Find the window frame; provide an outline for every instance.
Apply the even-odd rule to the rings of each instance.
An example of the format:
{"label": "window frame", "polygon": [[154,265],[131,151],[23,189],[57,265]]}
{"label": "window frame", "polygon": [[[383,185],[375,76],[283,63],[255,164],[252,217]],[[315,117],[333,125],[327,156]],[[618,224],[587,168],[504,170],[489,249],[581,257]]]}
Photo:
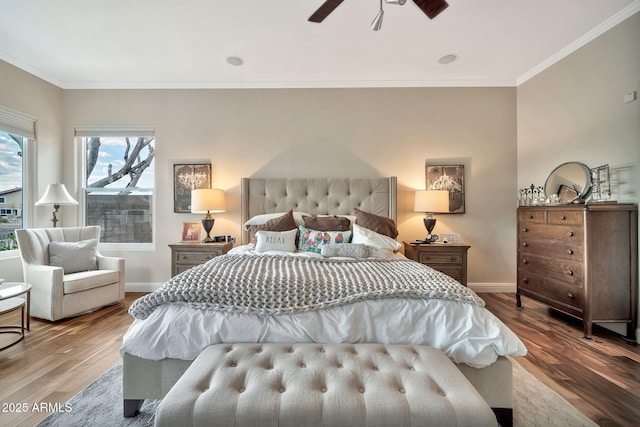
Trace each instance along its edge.
{"label": "window frame", "polygon": [[[90,137],[106,137],[104,136],[117,137],[148,136],[149,132],[153,132],[153,129],[143,128],[138,130],[129,128],[120,130],[115,128],[101,129],[92,129],[76,128],[75,133],[75,145],[77,170],[76,185],[79,190],[80,220],[82,225],[86,227],[87,215],[86,160],[86,151],[85,140]],[[156,247],[156,242],[158,241],[156,224],[157,220],[157,179],[155,169],[157,162],[154,166],[153,184],[151,202],[150,206],[152,214],[151,223],[151,242],[147,243],[127,243],[99,242],[100,249],[108,250],[127,251],[155,251]],[[152,134],[155,140],[155,135]]]}

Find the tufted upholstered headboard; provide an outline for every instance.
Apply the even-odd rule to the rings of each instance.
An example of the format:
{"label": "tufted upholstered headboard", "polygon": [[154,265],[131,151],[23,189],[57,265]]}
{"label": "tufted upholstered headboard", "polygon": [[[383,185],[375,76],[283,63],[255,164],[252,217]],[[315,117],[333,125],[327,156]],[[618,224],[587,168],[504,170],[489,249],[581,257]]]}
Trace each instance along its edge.
{"label": "tufted upholstered headboard", "polygon": [[[290,209],[306,212],[310,214],[340,214],[345,215],[352,214],[354,208],[358,208],[364,211],[385,216],[396,220],[396,203],[397,181],[396,177],[387,177],[383,178],[241,178],[241,212],[243,224],[252,217],[259,214],[285,212]],[[248,232],[242,230],[242,243],[248,242]]]}

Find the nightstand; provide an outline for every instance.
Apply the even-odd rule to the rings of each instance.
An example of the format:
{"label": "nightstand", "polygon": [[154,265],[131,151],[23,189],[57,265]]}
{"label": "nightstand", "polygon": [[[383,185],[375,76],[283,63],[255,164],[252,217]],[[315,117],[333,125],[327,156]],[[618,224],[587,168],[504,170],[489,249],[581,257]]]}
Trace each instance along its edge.
{"label": "nightstand", "polygon": [[404,242],[405,256],[408,258],[426,265],[436,270],[446,274],[466,286],[467,284],[467,251],[470,247],[469,245],[459,244],[446,244],[438,243],[424,244],[408,243]]}
{"label": "nightstand", "polygon": [[234,246],[229,242],[212,243],[187,242],[169,244],[172,253],[171,262],[172,277],[192,267],[203,263],[216,257],[226,253]]}

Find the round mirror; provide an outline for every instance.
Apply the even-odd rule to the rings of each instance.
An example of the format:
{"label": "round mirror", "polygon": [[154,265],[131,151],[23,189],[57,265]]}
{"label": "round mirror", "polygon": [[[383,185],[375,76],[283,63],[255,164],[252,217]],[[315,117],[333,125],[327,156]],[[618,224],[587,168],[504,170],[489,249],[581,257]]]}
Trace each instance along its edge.
{"label": "round mirror", "polygon": [[550,174],[545,183],[544,190],[546,198],[556,200],[552,195],[557,195],[557,204],[580,203],[584,202],[583,198],[587,195],[591,187],[591,171],[585,164],[578,162],[567,162],[556,167]]}

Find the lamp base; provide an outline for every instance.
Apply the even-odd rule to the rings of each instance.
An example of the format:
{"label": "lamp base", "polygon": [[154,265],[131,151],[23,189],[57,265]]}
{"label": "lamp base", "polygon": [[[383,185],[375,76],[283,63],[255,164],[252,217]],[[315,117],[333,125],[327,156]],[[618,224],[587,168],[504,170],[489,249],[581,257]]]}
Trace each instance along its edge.
{"label": "lamp base", "polygon": [[422,243],[427,244],[434,243],[438,240],[439,236],[432,234],[433,229],[434,229],[436,224],[436,220],[433,214],[428,214],[423,220],[424,225],[427,231],[427,235],[425,239]]}
{"label": "lamp base", "polygon": [[206,231],[206,235],[205,239],[202,240],[202,243],[212,243],[215,241],[210,237],[210,233],[213,227],[215,220],[214,218],[206,218],[205,216],[205,218],[201,220],[202,225],[205,231]]}

